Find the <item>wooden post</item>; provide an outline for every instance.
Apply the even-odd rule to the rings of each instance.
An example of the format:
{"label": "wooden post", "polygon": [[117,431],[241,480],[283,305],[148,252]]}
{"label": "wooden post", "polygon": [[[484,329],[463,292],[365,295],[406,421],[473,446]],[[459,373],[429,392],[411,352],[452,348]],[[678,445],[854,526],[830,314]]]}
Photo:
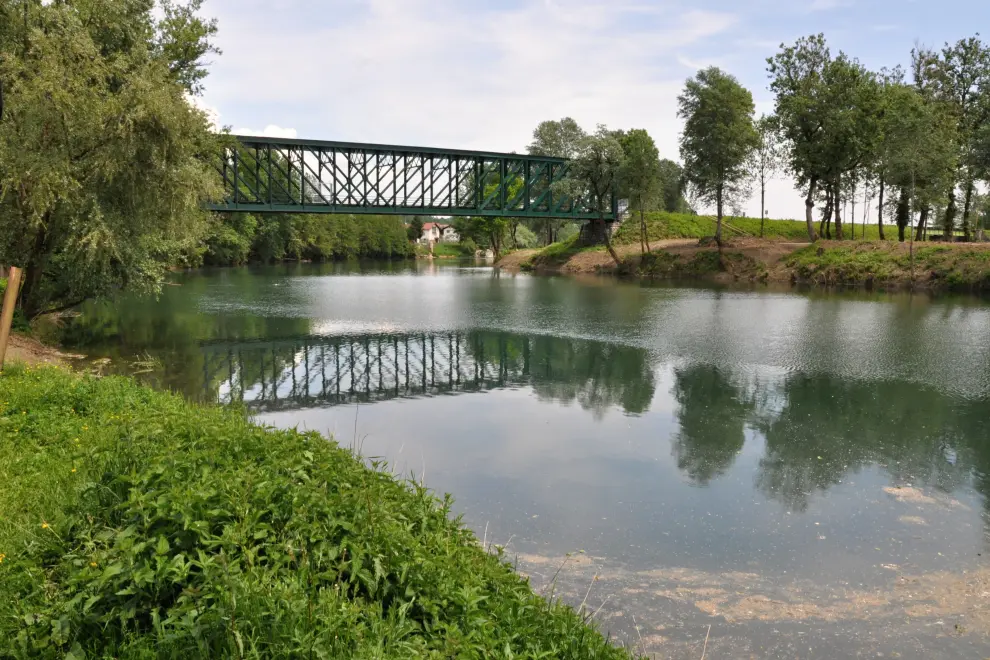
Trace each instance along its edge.
{"label": "wooden post", "polygon": [[2,371],[13,318],[14,310],[19,291],[21,273],[21,269],[12,265],[9,269],[9,273],[6,291],[3,300],[2,310],[0,310],[0,371]]}

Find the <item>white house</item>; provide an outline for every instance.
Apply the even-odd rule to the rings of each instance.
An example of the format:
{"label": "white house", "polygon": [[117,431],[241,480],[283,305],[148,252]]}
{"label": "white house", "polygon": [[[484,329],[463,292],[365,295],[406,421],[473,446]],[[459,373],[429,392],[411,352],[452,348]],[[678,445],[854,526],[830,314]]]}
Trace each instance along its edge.
{"label": "white house", "polygon": [[423,224],[423,231],[419,243],[428,245],[432,243],[454,243],[459,242],[460,238],[459,236],[451,225],[445,225],[434,222],[428,222]]}

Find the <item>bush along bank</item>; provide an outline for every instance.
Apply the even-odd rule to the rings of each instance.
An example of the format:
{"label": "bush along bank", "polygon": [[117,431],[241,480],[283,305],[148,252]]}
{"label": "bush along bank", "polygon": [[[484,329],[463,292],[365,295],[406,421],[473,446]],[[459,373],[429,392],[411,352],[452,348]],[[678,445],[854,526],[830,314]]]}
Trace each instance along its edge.
{"label": "bush along bank", "polygon": [[59,369],[15,367],[0,376],[0,567],[0,638],[4,657],[217,658],[221,657],[336,658],[628,658],[569,608],[540,598],[498,555],[484,552],[471,532],[450,517],[450,499],[438,500],[421,486],[398,481],[317,434],[261,428],[246,421],[238,411],[192,405],[174,395],[151,391],[126,379],[83,377]]}

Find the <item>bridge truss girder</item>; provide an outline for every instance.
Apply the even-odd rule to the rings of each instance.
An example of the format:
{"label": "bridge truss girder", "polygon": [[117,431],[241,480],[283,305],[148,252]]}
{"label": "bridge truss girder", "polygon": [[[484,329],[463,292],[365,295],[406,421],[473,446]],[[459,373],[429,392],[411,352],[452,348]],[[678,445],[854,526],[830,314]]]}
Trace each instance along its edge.
{"label": "bridge truss girder", "polygon": [[[211,210],[227,212],[481,216],[586,220],[599,218],[585,202],[554,193],[554,184],[567,177],[569,160],[526,155],[246,136],[232,136],[239,145],[225,148],[214,163],[223,180],[225,194],[223,202],[207,205]],[[617,204],[614,195],[606,221],[616,218]]]}

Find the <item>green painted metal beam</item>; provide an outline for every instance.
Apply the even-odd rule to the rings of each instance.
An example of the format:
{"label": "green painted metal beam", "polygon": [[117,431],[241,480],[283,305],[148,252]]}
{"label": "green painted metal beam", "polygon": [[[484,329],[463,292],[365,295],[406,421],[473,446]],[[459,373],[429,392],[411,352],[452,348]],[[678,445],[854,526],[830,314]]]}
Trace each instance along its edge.
{"label": "green painted metal beam", "polygon": [[[225,148],[214,163],[224,182],[224,200],[206,207],[220,212],[479,216],[587,220],[599,217],[582,201],[552,195],[553,184],[567,176],[568,160],[519,154],[247,136],[232,136],[238,145]],[[613,221],[617,206],[613,199],[612,211],[604,217]]]}

